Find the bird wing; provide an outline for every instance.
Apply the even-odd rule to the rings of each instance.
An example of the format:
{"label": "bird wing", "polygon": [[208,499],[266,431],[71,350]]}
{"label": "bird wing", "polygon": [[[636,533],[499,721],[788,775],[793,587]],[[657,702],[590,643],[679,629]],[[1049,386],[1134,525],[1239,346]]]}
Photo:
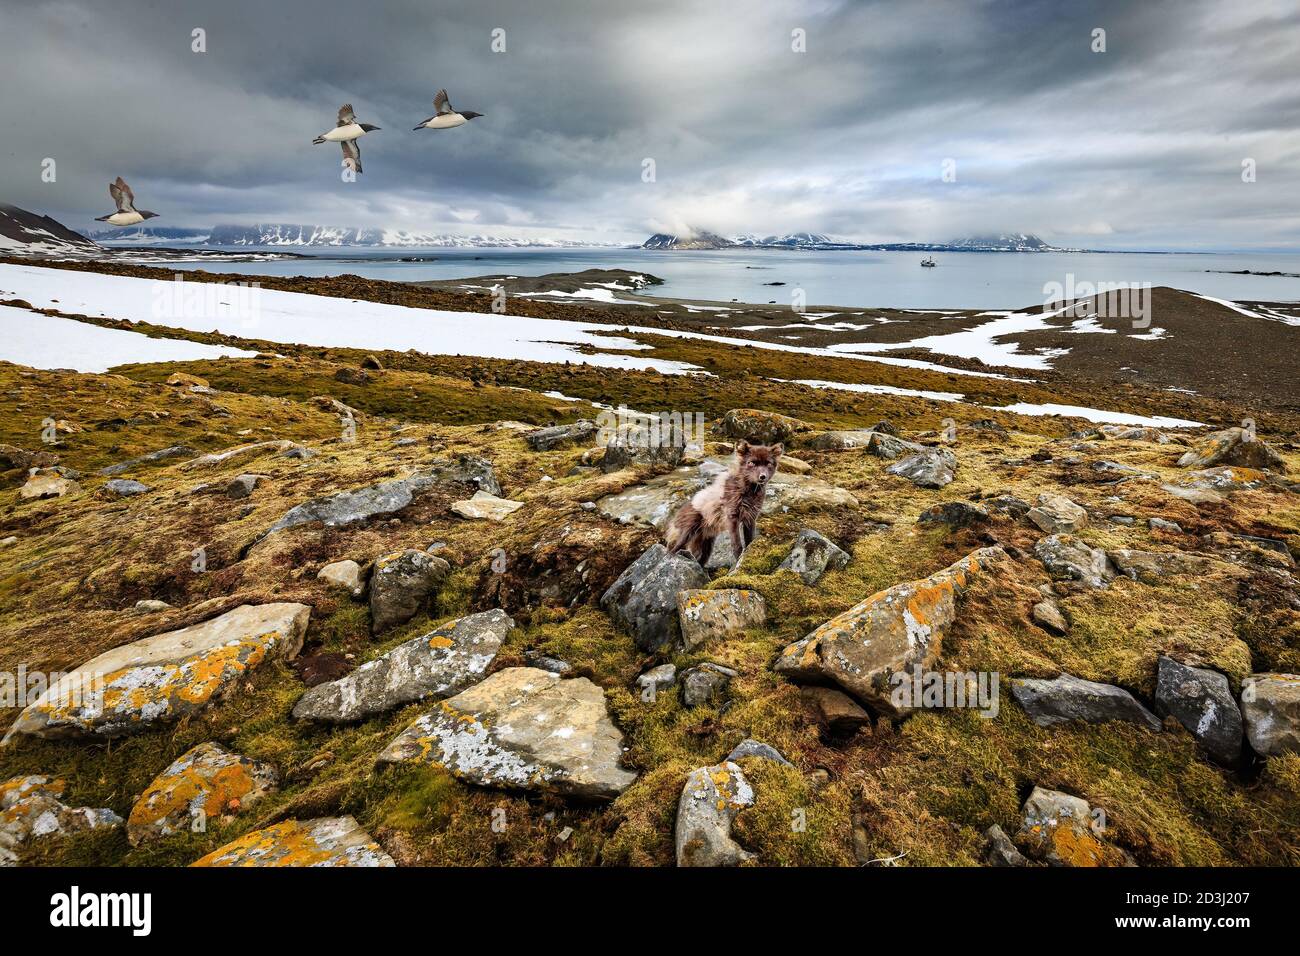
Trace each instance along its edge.
{"label": "bird wing", "polygon": [[110,194],[117,206],[118,212],[134,212],[134,196],[132,191],[125,181],[119,176],[109,187]]}
{"label": "bird wing", "polygon": [[454,110],[449,102],[447,91],[441,88],[435,95],[434,102],[435,110],[437,115],[444,115],[454,112]]}
{"label": "bird wing", "polygon": [[355,122],[355,116],[353,108],[351,104],[344,104],[339,111],[336,126],[340,127],[349,125]]}
{"label": "bird wing", "polygon": [[356,172],[361,172],[360,148],[356,140],[345,141],[340,144],[344,155],[344,164],[349,166]]}

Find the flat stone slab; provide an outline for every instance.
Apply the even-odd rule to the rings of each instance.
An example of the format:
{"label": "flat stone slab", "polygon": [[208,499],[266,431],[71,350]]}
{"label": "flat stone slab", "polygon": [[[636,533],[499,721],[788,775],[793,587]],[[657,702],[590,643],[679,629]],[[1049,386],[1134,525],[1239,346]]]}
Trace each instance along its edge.
{"label": "flat stone slab", "polygon": [[564,679],[538,668],[518,667],[501,670],[469,689],[443,702],[406,728],[378,757],[379,764],[407,762],[440,766],[458,778],[472,784],[518,790],[542,790],[568,796],[600,800],[613,799],[634,781],[637,775],[619,766],[624,739],[608,716],[603,690],[585,678]]}
{"label": "flat stone slab", "polygon": [[209,742],[197,746],[186,752],[156,777],[135,804],[127,821],[127,837],[132,846],[208,825],[208,821],[249,808],[278,787],[278,774],[271,766],[231,752],[217,743]]}
{"label": "flat stone slab", "polygon": [[501,498],[483,491],[478,491],[471,498],[454,502],[450,505],[450,510],[460,517],[471,520],[480,520],[501,521],[523,506],[523,502]]}
{"label": "flat stone slab", "polygon": [[1012,695],[1038,727],[1051,727],[1074,721],[1100,723],[1117,720],[1133,723],[1155,732],[1162,730],[1162,722],[1125,690],[1117,686],[1085,680],[1069,674],[1062,674],[1054,679],[1019,679],[1011,681]]}
{"label": "flat stone slab", "polygon": [[974,577],[1008,556],[999,546],[976,550],[963,559],[927,578],[900,584],[879,592],[818,627],[805,638],[786,647],[775,664],[775,670],[795,680],[816,683],[834,682],[862,701],[891,716],[903,716],[914,707],[894,702],[893,674],[909,671],[916,664],[927,670],[941,651],[943,637],[957,617],[958,599]]}
{"label": "flat stone slab", "polygon": [[364,664],[345,677],[310,688],[292,709],[294,718],[330,723],[343,723],[361,720],[417,700],[430,699],[439,700],[458,693],[482,678],[515,623],[503,610],[496,609],[460,618],[402,644],[378,658]]}
{"label": "flat stone slab", "polygon": [[290,659],[300,651],[311,607],[293,602],[242,606],[202,623],[149,637],[108,651],[66,674],[20,714],[0,744],[21,733],[46,739],[74,736],[116,737],[139,732],[192,715],[226,694],[244,674],[272,658]]}
{"label": "flat stone slab", "polygon": [[[623,522],[641,521],[663,530],[674,511],[697,491],[710,483],[717,474],[728,470],[730,463],[727,459],[709,458],[697,466],[684,466],[613,495],[597,500],[598,509],[608,517]],[[782,511],[797,511],[857,507],[857,499],[847,490],[806,474],[788,473],[778,470],[769,483],[762,510],[766,514]]]}
{"label": "flat stone slab", "polygon": [[396,864],[351,816],[345,816],[304,821],[290,820],[245,835],[194,862],[194,867],[392,867]]}

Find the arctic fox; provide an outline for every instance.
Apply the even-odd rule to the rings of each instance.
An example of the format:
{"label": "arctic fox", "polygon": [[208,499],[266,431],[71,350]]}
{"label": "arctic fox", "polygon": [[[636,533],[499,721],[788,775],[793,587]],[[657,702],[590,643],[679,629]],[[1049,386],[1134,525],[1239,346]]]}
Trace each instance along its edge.
{"label": "arctic fox", "polygon": [[769,481],[776,471],[784,445],[752,445],[742,439],[736,446],[736,457],[729,471],[718,475],[711,484],[698,492],[672,518],[666,533],[667,546],[670,553],[687,552],[702,565],[707,563],[717,537],[725,531],[730,534],[735,556],[734,571],[738,568],[744,550],[755,537],[757,519],[761,511]]}

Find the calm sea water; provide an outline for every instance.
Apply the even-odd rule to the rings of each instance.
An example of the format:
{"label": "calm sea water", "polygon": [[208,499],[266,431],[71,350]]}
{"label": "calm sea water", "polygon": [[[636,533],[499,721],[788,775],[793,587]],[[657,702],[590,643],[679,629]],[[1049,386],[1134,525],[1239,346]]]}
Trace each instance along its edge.
{"label": "calm sea water", "polygon": [[[802,289],[808,305],[870,306],[915,309],[1006,309],[1042,304],[1047,283],[1123,282],[1175,287],[1220,298],[1300,302],[1300,278],[1228,275],[1221,271],[1249,270],[1300,273],[1300,254],[1082,254],[939,253],[935,269],[920,268],[921,254],[881,252],[793,252],[770,250],[675,252],[633,249],[523,250],[430,250],[324,253],[312,259],[253,263],[183,263],[178,268],[285,276],[324,276],[348,273],[403,282],[500,274],[528,276],[600,268],[622,268],[650,273],[666,281],[653,289],[655,295],[706,300],[790,304],[795,289]],[[436,257],[436,261],[400,262],[399,256]]]}

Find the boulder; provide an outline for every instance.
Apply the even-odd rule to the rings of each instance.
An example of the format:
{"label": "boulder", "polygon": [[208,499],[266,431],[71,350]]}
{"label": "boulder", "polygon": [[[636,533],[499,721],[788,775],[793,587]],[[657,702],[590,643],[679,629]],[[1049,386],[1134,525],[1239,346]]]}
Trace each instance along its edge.
{"label": "boulder", "polygon": [[804,444],[809,448],[819,450],[841,451],[848,450],[865,449],[876,433],[869,429],[857,429],[855,430],[835,430],[819,432]]}
{"label": "boulder", "polygon": [[440,700],[456,694],[482,679],[515,623],[503,610],[493,610],[463,617],[413,639],[364,664],[345,677],[311,687],[292,709],[294,718],[334,724],[359,721],[418,700]]}
{"label": "boulder", "polygon": [[300,651],[311,608],[294,602],[241,606],[202,623],[149,637],[109,650],[62,677],[17,717],[3,740],[7,742],[19,733],[46,739],[75,736],[116,737],[139,732],[189,716],[229,693],[247,672],[273,658],[291,659]]}
{"label": "boulder", "polygon": [[594,421],[583,419],[574,423],[547,427],[532,431],[524,435],[525,441],[535,451],[548,451],[564,445],[579,441],[586,441],[598,431],[598,426]]}
{"label": "boulder", "polygon": [[710,582],[706,572],[692,558],[678,554],[670,554],[662,544],[655,544],[630,565],[600,599],[601,606],[617,624],[631,632],[638,647],[649,652],[657,652],[677,647],[682,638],[678,615],[678,595],[681,591],[702,588]]}
{"label": "boulder", "polygon": [[984,856],[984,861],[986,865],[994,867],[1020,867],[1029,865],[1029,861],[1022,855],[999,825],[994,824],[985,831],[986,845]]}
{"label": "boulder", "polygon": [[1208,493],[1219,492],[1230,495],[1236,492],[1254,490],[1270,484],[1273,478],[1267,473],[1257,469],[1238,466],[1220,466],[1192,471],[1176,480],[1176,486],[1186,491],[1193,492],[1199,491]]}
{"label": "boulder", "polygon": [[675,831],[676,862],[679,867],[712,867],[735,866],[754,859],[754,855],[745,850],[731,838],[731,827],[737,813],[754,802],[754,793],[738,764],[728,761],[721,764],[697,769],[688,776],[680,796]]}
{"label": "boulder", "polygon": [[46,451],[29,451],[16,446],[0,443],[0,471],[12,469],[20,469],[25,472],[33,468],[47,468],[56,465],[60,459],[56,454]]}
{"label": "boulder", "polygon": [[766,606],[763,596],[756,591],[733,589],[692,589],[677,592],[678,618],[684,651],[693,651],[710,641],[724,638],[731,632],[762,626],[766,620]]}
{"label": "boulder", "polygon": [[724,762],[733,762],[748,758],[753,758],[771,761],[786,766],[793,766],[777,749],[767,744],[748,737],[740,743],[729,753]]}
{"label": "boulder", "polygon": [[450,564],[443,559],[423,551],[408,549],[386,555],[376,560],[369,584],[372,633],[378,634],[392,627],[405,623],[426,607],[439,590],[450,572]]}
{"label": "boulder", "polygon": [[482,786],[551,792],[566,796],[600,800],[612,799],[633,783],[637,775],[618,765],[623,749],[623,737],[609,718],[602,689],[584,677],[565,679],[534,667],[504,668],[462,693],[443,701],[400,733],[377,758],[380,764],[405,762],[440,765],[460,780]]}
{"label": "boulder", "polygon": [[209,387],[209,382],[202,377],[182,372],[174,372],[166,381],[167,386],[182,386],[191,387],[195,386],[204,387]]}
{"label": "boulder", "polygon": [[879,711],[900,717],[912,708],[895,704],[893,674],[910,671],[915,664],[928,670],[941,652],[943,638],[957,616],[958,600],[976,576],[1007,557],[999,546],[976,550],[959,561],[929,577],[887,588],[821,625],[803,639],[786,647],[775,664],[776,671],[798,681],[813,683],[832,682]]}
{"label": "boulder", "polygon": [[1155,710],[1161,716],[1173,715],[1198,741],[1215,761],[1226,766],[1235,766],[1241,755],[1244,728],[1242,716],[1226,677],[1217,671],[1187,666],[1161,654],[1158,659]]}
{"label": "boulder", "polygon": [[133,846],[177,833],[206,828],[208,821],[249,808],[278,787],[278,774],[272,766],[230,752],[217,743],[205,743],[192,748],[172,763],[149,785],[133,807],[127,822],[127,838]]}
{"label": "boulder", "polygon": [[1042,628],[1056,635],[1065,635],[1068,631],[1069,625],[1059,607],[1054,601],[1044,600],[1034,605],[1031,614],[1032,620]]}
{"label": "boulder", "polygon": [[1075,580],[1092,589],[1104,589],[1114,577],[1115,573],[1105,552],[1100,549],[1095,549],[1079,539],[1067,534],[1053,534],[1041,539],[1035,544],[1034,553],[1055,580]]}
{"label": "boulder", "polygon": [[1206,468],[1217,465],[1234,465],[1255,469],[1285,472],[1287,468],[1281,456],[1270,446],[1245,429],[1234,427],[1211,433],[1198,440],[1191,449],[1182,455],[1177,462],[1178,467],[1189,468]]}
{"label": "boulder", "polygon": [[1043,493],[1038,496],[1037,505],[1028,511],[1026,517],[1041,530],[1049,534],[1068,533],[1078,531],[1088,524],[1087,510],[1065,496],[1051,493]]}
{"label": "boulder", "polygon": [[887,467],[886,472],[891,475],[905,478],[922,488],[937,489],[945,486],[953,481],[958,464],[957,458],[950,450],[938,448],[928,448]]}
{"label": "boulder", "polygon": [[66,477],[53,470],[40,470],[30,475],[19,491],[19,500],[36,500],[59,497],[80,492],[82,488],[76,481]]}
{"label": "boulder", "polygon": [[1109,424],[1102,424],[1096,429],[1100,436],[1112,440],[1121,440],[1142,441],[1163,444],[1168,444],[1171,440],[1169,436],[1155,428],[1146,426],[1133,426]]}
{"label": "boulder", "polygon": [[676,682],[676,666],[670,663],[666,663],[651,668],[639,675],[636,682],[643,700],[652,701],[656,699],[658,694],[674,686]]}
{"label": "boulder", "polygon": [[330,584],[347,590],[352,596],[358,598],[364,593],[365,585],[361,566],[354,560],[346,559],[326,564],[317,574],[317,578]]}
{"label": "boulder", "polygon": [[1027,514],[1031,507],[1028,502],[1011,495],[998,495],[985,501],[985,506],[988,510],[1005,514],[1015,517],[1019,517]]}
{"label": "boulder", "polygon": [[676,468],[681,461],[686,446],[685,433],[652,423],[652,425],[625,425],[615,430],[608,440],[600,466],[602,471],[607,473],[631,467],[640,466],[652,468]]}
{"label": "boulder", "polygon": [[1070,722],[1101,723],[1118,720],[1133,723],[1155,732],[1162,730],[1162,722],[1124,689],[1111,685],[1085,680],[1064,673],[1054,679],[1012,679],[1011,684],[1012,696],[1039,727],[1051,727]]}
{"label": "boulder", "polygon": [[965,501],[954,501],[935,505],[922,512],[918,518],[918,524],[943,524],[953,527],[967,527],[987,523],[990,519],[989,513],[981,506]]}
{"label": "boulder", "polygon": [[805,584],[814,585],[827,570],[841,569],[847,565],[850,559],[850,555],[816,530],[805,528],[799,532],[795,539],[790,552],[778,567],[778,570],[789,570],[798,574]]}
{"label": "boulder", "polygon": [[810,431],[812,427],[798,419],[768,411],[741,408],[727,411],[721,421],[719,431],[724,437],[736,440],[746,440],[760,444],[788,443],[798,434]]}
{"label": "boulder", "polygon": [[103,489],[109,495],[116,498],[123,498],[145,493],[154,490],[149,486],[136,480],[115,478],[110,480],[104,484]]}
{"label": "boulder", "polygon": [[1116,866],[1125,864],[1124,854],[1114,848],[1102,843],[1094,829],[1094,813],[1089,803],[1081,798],[1035,786],[1023,807],[1021,827],[1016,837],[1030,857],[1053,866],[1078,867]]}
{"label": "boulder", "polygon": [[394,867],[394,861],[351,816],[304,820],[288,820],[247,834],[206,855],[190,865],[197,867]]}
{"label": "boulder", "polygon": [[261,476],[254,474],[241,474],[229,482],[225,489],[225,497],[236,500],[247,498],[252,494]]}
{"label": "boulder", "polygon": [[820,724],[836,736],[850,736],[858,730],[871,725],[871,715],[846,694],[833,688],[814,685],[802,688],[801,697],[805,703],[812,707]]}
{"label": "boulder", "polygon": [[876,429],[871,432],[865,447],[866,452],[874,456],[889,460],[895,460],[905,456],[918,454],[927,450],[927,446],[899,438],[894,434]]}
{"label": "boulder", "polygon": [[683,672],[681,683],[683,704],[689,708],[715,705],[721,700],[727,685],[737,674],[735,670],[711,663],[706,663]]}
{"label": "boulder", "polygon": [[1300,675],[1280,673],[1264,673],[1253,675],[1242,682],[1241,701],[1247,736],[1253,749],[1262,756],[1268,757],[1300,753]]}
{"label": "boulder", "polygon": [[1120,573],[1134,580],[1150,584],[1156,583],[1162,578],[1177,574],[1202,575],[1220,563],[1212,558],[1180,551],[1169,551],[1159,552],[1130,549],[1113,549],[1106,554]]}
{"label": "boulder", "polygon": [[478,520],[501,521],[523,506],[523,502],[501,498],[480,490],[469,499],[453,502],[449,508],[452,512],[462,518],[469,520]]}
{"label": "boulder", "polygon": [[112,810],[104,808],[68,807],[59,799],[65,787],[63,780],[50,781],[47,777],[34,775],[10,780],[0,785],[0,866],[13,866],[19,864],[19,854],[32,841],[53,836],[62,836],[89,830],[121,825],[122,821]]}
{"label": "boulder", "polygon": [[1178,523],[1157,517],[1153,517],[1149,519],[1148,524],[1151,530],[1156,531],[1156,530],[1179,534],[1183,533],[1183,528]]}

